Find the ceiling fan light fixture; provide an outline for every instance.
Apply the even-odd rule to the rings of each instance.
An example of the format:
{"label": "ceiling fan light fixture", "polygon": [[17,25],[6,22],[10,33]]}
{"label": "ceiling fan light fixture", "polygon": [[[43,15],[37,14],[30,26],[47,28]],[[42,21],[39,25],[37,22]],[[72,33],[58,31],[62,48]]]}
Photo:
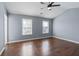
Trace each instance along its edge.
{"label": "ceiling fan light fixture", "polygon": [[53,8],[49,7],[48,6],[48,10],[51,10]]}

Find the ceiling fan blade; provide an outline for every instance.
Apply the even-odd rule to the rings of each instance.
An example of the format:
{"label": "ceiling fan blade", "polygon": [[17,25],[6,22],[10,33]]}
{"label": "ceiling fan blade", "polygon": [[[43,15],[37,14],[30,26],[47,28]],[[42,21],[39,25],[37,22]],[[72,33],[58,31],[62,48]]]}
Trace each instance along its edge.
{"label": "ceiling fan blade", "polygon": [[44,2],[40,2],[42,4],[46,4]]}
{"label": "ceiling fan blade", "polygon": [[55,3],[56,2],[52,2],[50,3],[51,5]]}
{"label": "ceiling fan blade", "polygon": [[59,4],[55,5],[52,5],[52,7],[62,6]]}
{"label": "ceiling fan blade", "polygon": [[55,2],[50,2],[48,6],[46,7],[52,7],[52,4]]}

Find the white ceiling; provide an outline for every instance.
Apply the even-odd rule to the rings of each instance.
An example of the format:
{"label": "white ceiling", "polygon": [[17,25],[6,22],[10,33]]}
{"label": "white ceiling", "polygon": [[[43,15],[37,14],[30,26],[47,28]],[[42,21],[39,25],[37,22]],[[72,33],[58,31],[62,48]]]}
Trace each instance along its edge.
{"label": "white ceiling", "polygon": [[[48,18],[52,18],[57,16],[61,14],[68,9],[73,8],[79,8],[79,2],[57,2],[54,4],[61,4],[61,6],[59,7],[53,7],[51,11],[50,12],[47,8],[47,3],[45,4],[40,4],[40,2],[6,2],[5,5],[9,13],[21,14],[26,15],[36,16]],[[40,9],[43,7],[45,9]],[[43,14],[39,14],[42,12],[43,12]]]}

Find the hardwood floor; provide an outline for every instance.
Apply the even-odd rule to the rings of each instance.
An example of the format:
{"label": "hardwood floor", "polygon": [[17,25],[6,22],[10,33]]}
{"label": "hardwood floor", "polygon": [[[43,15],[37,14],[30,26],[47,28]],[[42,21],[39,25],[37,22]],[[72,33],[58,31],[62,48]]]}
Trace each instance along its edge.
{"label": "hardwood floor", "polygon": [[55,38],[49,38],[47,39],[40,39],[42,40],[38,39],[40,40],[35,40],[24,42],[16,43],[7,45],[6,48],[6,49],[2,55],[3,56],[79,56],[79,45],[77,44],[76,44],[62,40]]}

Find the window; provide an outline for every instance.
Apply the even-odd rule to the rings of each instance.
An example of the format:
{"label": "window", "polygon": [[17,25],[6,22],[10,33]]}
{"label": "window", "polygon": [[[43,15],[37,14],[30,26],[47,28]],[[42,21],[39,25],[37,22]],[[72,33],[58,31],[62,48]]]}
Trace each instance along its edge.
{"label": "window", "polygon": [[43,28],[42,32],[43,34],[48,33],[49,33],[49,21],[43,21],[42,24]]}
{"label": "window", "polygon": [[22,19],[22,34],[25,35],[31,35],[32,33],[32,20],[30,19]]}

